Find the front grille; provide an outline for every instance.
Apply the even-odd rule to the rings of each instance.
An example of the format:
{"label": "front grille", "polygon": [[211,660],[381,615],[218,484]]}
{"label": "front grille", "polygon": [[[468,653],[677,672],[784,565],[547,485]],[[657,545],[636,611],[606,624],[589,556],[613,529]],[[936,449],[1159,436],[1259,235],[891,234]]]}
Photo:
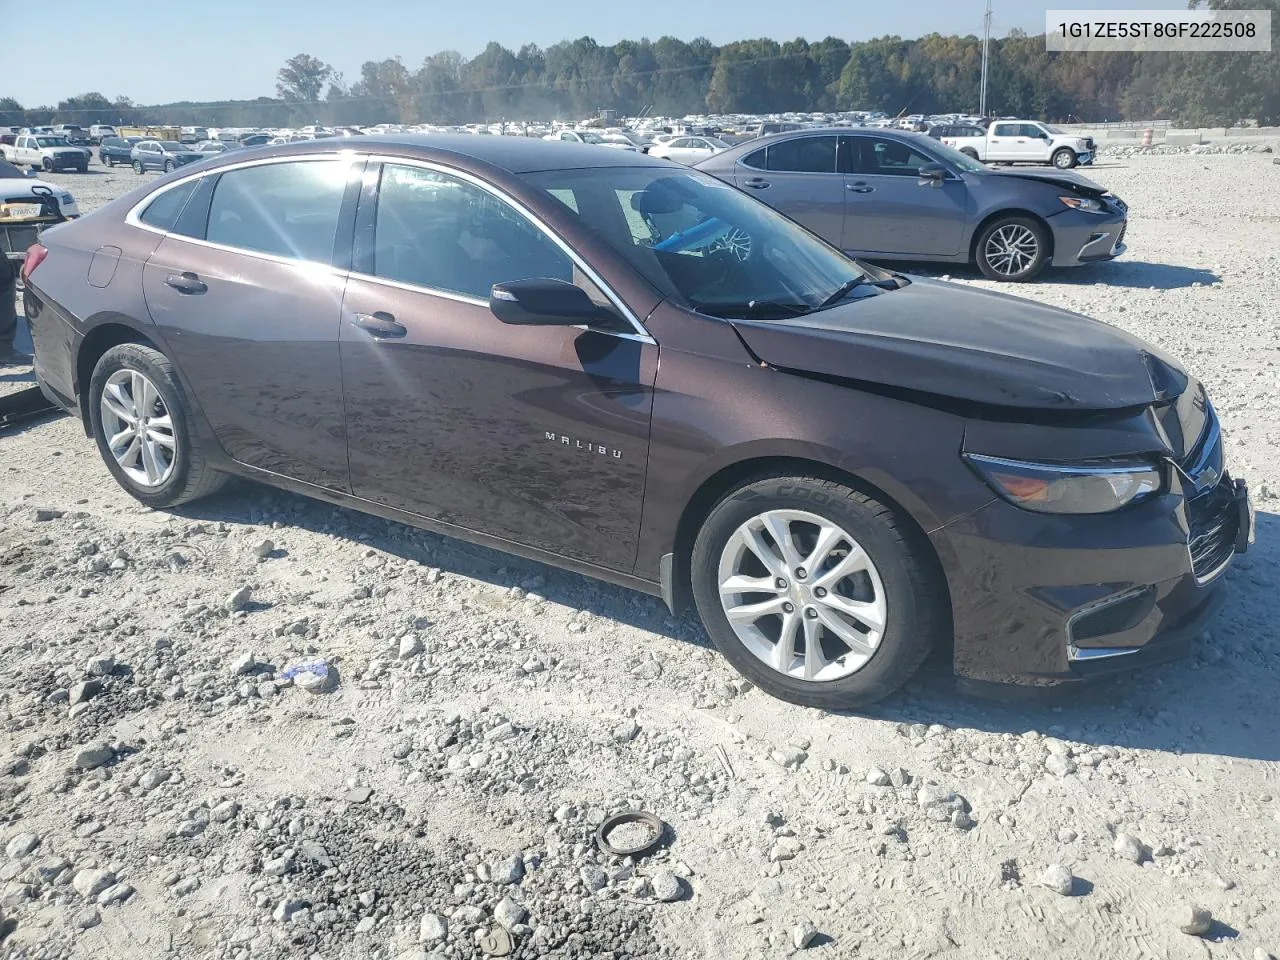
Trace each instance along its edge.
{"label": "front grille", "polygon": [[1179,465],[1187,478],[1186,510],[1189,527],[1189,549],[1193,570],[1198,580],[1204,582],[1222,572],[1234,553],[1239,527],[1239,512],[1234,491],[1234,485],[1225,469],[1222,439],[1216,415],[1210,405],[1203,431],[1196,445]]}
{"label": "front grille", "polygon": [[1193,570],[1198,580],[1207,581],[1221,571],[1233,556],[1238,532],[1239,514],[1230,480],[1224,475],[1223,479],[1209,491],[1187,501],[1187,515],[1190,529],[1189,548]]}

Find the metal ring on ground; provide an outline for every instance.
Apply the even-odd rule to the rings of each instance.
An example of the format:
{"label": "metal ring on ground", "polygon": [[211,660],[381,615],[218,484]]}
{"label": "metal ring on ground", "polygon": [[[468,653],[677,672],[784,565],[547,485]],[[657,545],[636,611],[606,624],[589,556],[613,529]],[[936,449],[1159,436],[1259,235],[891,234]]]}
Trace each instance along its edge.
{"label": "metal ring on ground", "polygon": [[[603,852],[622,858],[642,855],[655,849],[662,841],[665,835],[665,824],[655,816],[645,811],[628,811],[606,818],[601,824],[595,834],[596,843]],[[643,844],[633,847],[616,847],[608,841],[607,835],[618,826],[628,823],[642,823],[649,827],[653,836]]]}

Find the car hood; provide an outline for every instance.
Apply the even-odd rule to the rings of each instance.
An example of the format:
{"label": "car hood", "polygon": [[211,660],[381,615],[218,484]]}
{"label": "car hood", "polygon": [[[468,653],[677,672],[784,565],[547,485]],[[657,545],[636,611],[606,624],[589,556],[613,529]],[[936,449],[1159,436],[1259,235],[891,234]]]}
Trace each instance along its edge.
{"label": "car hood", "polygon": [[732,321],[746,345],[761,361],[786,370],[991,406],[1042,411],[1084,412],[1139,407],[1180,395],[1188,381],[1178,363],[1144,342],[1110,325],[1064,310],[956,284],[916,278],[904,288],[867,296],[806,316],[775,321]]}
{"label": "car hood", "polygon": [[1064,188],[1084,196],[1099,197],[1106,195],[1109,191],[1098,183],[1076,172],[1046,169],[1008,168],[988,170],[984,175],[1003,178],[1012,178],[1037,181]]}

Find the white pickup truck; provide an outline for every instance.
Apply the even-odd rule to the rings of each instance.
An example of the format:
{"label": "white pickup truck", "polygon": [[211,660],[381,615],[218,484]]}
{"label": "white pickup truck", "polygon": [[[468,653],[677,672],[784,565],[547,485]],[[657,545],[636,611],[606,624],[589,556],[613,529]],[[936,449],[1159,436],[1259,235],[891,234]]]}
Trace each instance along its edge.
{"label": "white pickup truck", "polygon": [[1000,120],[991,122],[984,136],[941,137],[943,143],[985,163],[1022,163],[1051,164],[1060,169],[1069,169],[1081,164],[1088,165],[1093,162],[1095,154],[1094,139],[1064,132],[1050,125],[1035,121],[1017,120]]}
{"label": "white pickup truck", "polygon": [[4,145],[0,150],[0,156],[15,166],[28,166],[48,172],[64,169],[74,169],[82,173],[87,172],[90,156],[89,149],[72,145],[65,137],[49,134],[19,134],[12,145]]}

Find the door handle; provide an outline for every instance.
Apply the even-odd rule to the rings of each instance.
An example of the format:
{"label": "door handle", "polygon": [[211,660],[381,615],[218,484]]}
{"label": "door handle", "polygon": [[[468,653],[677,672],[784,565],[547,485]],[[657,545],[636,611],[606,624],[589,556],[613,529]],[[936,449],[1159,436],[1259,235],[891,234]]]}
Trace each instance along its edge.
{"label": "door handle", "polygon": [[164,283],[174,289],[181,294],[187,295],[204,294],[208,289],[207,284],[200,280],[197,274],[190,272],[170,275],[165,278]]}
{"label": "door handle", "polygon": [[400,338],[406,336],[407,328],[395,320],[393,315],[382,310],[371,314],[356,313],[351,322],[359,328],[367,332],[376,339]]}
{"label": "door handle", "polygon": [[769,187],[770,185],[769,181],[756,177],[746,179],[743,183],[744,186],[754,189],[763,189]]}
{"label": "door handle", "polygon": [[851,192],[863,194],[873,192],[875,188],[862,181],[858,181],[847,185],[845,188]]}

